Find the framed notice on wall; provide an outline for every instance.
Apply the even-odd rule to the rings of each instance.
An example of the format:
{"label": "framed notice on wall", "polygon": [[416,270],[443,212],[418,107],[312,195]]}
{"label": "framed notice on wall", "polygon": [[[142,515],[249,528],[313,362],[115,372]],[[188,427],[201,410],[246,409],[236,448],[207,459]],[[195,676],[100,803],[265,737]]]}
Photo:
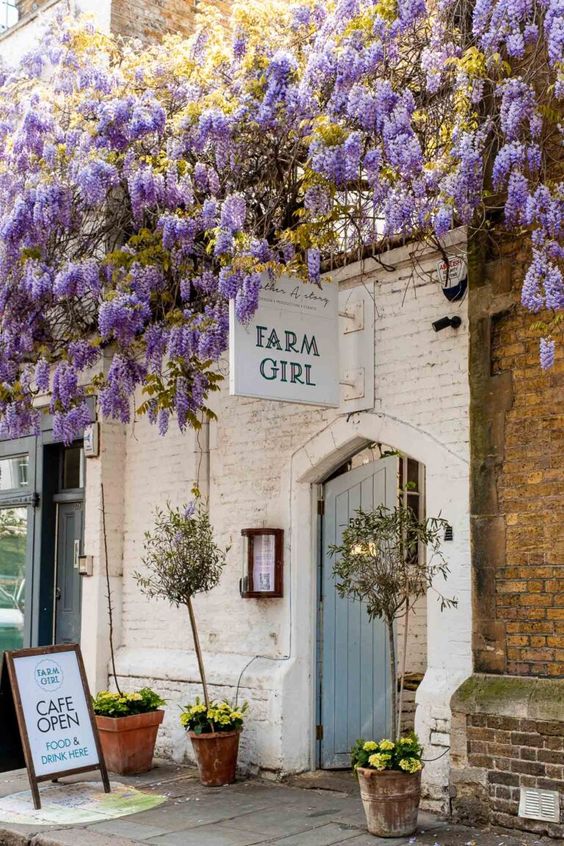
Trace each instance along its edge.
{"label": "framed notice on wall", "polygon": [[14,738],[5,758],[4,743],[0,740],[0,772],[9,769],[15,760],[23,761],[27,768],[35,809],[41,808],[38,782],[55,779],[62,776],[100,769],[105,791],[109,792],[110,786],[96,728],[89,691],[79,646],[74,644],[16,651],[4,653],[0,693],[0,721],[17,726],[19,741],[14,747]]}
{"label": "framed notice on wall", "polygon": [[243,529],[241,533],[245,540],[244,564],[245,570],[241,586],[241,595],[245,598],[283,597],[283,530],[263,528],[260,529]]}

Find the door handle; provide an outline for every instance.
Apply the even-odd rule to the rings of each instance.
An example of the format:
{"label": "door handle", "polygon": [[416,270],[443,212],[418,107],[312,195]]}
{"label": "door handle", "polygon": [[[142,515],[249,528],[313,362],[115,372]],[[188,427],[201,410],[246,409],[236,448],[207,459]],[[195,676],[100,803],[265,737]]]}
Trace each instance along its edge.
{"label": "door handle", "polygon": [[55,590],[55,596],[56,600],[60,600],[61,598],[61,588],[57,586]]}
{"label": "door handle", "polygon": [[74,542],[73,565],[75,570],[79,570],[80,545],[80,540],[75,538]]}

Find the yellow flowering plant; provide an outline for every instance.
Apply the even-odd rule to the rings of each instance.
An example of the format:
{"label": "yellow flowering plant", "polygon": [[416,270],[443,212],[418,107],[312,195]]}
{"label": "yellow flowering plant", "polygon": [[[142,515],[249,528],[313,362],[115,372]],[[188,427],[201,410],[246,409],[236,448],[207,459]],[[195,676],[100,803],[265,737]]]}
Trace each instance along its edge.
{"label": "yellow flowering plant", "polygon": [[243,703],[240,707],[231,705],[226,701],[211,701],[208,706],[197,697],[193,704],[184,707],[180,716],[180,721],[186,730],[198,734],[207,734],[217,732],[226,732],[240,730],[243,724],[244,718],[248,708],[248,702]]}
{"label": "yellow flowering plant", "polygon": [[381,771],[389,770],[402,771],[408,773],[416,773],[422,769],[422,749],[416,735],[412,733],[399,739],[395,742],[389,739],[383,739],[378,742],[371,740],[358,739],[352,749],[351,754],[353,771],[359,767]]}
{"label": "yellow flowering plant", "polygon": [[143,688],[133,692],[120,692],[100,691],[93,700],[93,710],[96,715],[112,717],[125,717],[155,711],[161,706],[165,704],[165,700],[161,698],[159,694],[150,688]]}

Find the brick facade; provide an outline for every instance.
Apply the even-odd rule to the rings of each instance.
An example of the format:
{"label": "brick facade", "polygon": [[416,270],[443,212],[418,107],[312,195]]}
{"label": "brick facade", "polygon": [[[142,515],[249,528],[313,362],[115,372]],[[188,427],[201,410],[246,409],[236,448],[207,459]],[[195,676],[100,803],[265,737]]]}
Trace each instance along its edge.
{"label": "brick facade", "polygon": [[[470,710],[461,689],[452,700],[453,722],[457,729],[452,751],[452,807],[456,817],[467,820],[484,818],[507,826],[564,836],[564,826],[531,822],[517,816],[519,787],[542,786],[564,793],[562,739],[564,732],[564,533],[564,484],[562,474],[564,451],[564,352],[557,344],[557,361],[550,371],[543,373],[539,366],[537,317],[530,314],[520,305],[520,291],[529,256],[527,241],[517,242],[497,237],[494,243],[475,237],[469,271],[470,369],[471,403],[471,524],[473,580],[473,648],[475,673],[483,673]],[[528,703],[542,681],[546,701],[559,703],[553,708],[530,715]],[[504,684],[511,695],[505,699]]]}
{"label": "brick facade", "polygon": [[[511,372],[513,401],[505,416],[503,461],[498,481],[499,505],[505,520],[506,565],[499,568],[496,575],[496,616],[504,625],[506,672],[518,675],[564,676],[564,477],[562,471],[564,460],[564,351],[559,343],[555,367],[544,374],[539,367],[537,318],[516,304],[511,310],[498,316],[493,325],[492,340],[492,373]],[[504,247],[511,262],[512,297],[519,297],[528,252],[508,243]]]}
{"label": "brick facade", "polygon": [[470,291],[471,336],[470,369],[471,394],[472,482],[471,498],[474,578],[474,653],[476,671],[522,675],[563,676],[564,672],[564,485],[561,471],[564,448],[564,352],[559,344],[555,366],[545,374],[540,370],[538,354],[539,330],[534,327],[539,318],[526,312],[518,302],[529,251],[509,241],[498,243],[495,256],[475,248]]}
{"label": "brick facade", "polygon": [[[467,734],[469,751],[468,762],[472,767],[484,767],[487,771],[488,792],[492,808],[492,819],[494,823],[512,825],[512,816],[516,814],[520,786],[540,787],[558,791],[562,786],[564,751],[564,740],[561,723],[557,721],[541,721],[502,716],[475,714],[468,718]],[[534,823],[530,825],[535,830],[546,828],[542,824]]]}
{"label": "brick facade", "polygon": [[564,832],[562,824],[519,818],[518,813],[521,787],[539,788],[560,792],[561,816],[564,811],[564,734],[562,730],[562,703],[564,699],[564,681],[538,678],[502,677],[475,675],[461,686],[453,698],[453,737],[451,750],[453,806],[454,817],[459,821],[489,823],[560,838]]}
{"label": "brick facade", "polygon": [[[157,0],[149,3],[145,0],[112,0],[111,9],[111,26],[112,32],[118,35],[133,37],[146,41],[160,41],[165,35],[183,34],[190,34],[194,28],[198,7],[202,4],[197,0]],[[223,13],[227,11],[230,4],[224,0],[215,0],[214,5]]]}
{"label": "brick facade", "polygon": [[[151,2],[144,0],[108,0],[109,12],[109,29],[116,35],[137,38],[143,41],[157,42],[167,35],[188,35],[193,32],[199,7],[203,4],[198,0],[155,0]],[[18,0],[16,4],[18,21],[23,21],[43,11],[43,7],[68,7],[68,2],[62,0],[58,4],[51,0]],[[230,5],[230,0],[207,0],[219,10],[222,15],[227,13]],[[79,2],[78,9],[89,13],[93,12],[88,2],[83,5]],[[99,25],[103,22],[97,21]]]}

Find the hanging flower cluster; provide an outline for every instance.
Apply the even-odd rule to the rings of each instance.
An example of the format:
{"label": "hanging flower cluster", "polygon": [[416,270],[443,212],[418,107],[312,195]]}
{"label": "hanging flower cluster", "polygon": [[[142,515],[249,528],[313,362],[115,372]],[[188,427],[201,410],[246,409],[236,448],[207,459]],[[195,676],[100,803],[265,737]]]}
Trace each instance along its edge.
{"label": "hanging flower cluster", "polygon": [[[526,307],[558,313],[564,306],[562,270],[562,184],[555,179],[553,161],[560,144],[559,101],[563,94],[564,7],[561,0],[476,0],[471,16],[463,0],[339,0],[335,2],[236,2],[228,25],[205,12],[192,39],[168,38],[162,45],[142,48],[99,33],[83,21],[60,21],[17,69],[3,73],[0,100],[0,422],[3,435],[18,436],[38,426],[37,394],[48,394],[57,436],[69,442],[88,420],[87,395],[96,392],[103,415],[128,422],[138,390],[146,394],[140,407],[164,434],[173,414],[181,429],[196,424],[220,378],[215,368],[227,345],[229,304],[242,322],[255,312],[262,275],[290,272],[317,281],[327,252],[359,250],[397,236],[438,239],[460,222],[479,225],[487,207],[503,206],[507,227],[532,229],[533,257],[522,292]],[[548,332],[541,348],[543,367],[551,364],[555,341]]]}
{"label": "hanging flower cluster", "polygon": [[317,105],[308,165],[318,180],[325,181],[325,196],[317,184],[312,201],[321,213],[328,193],[334,198],[327,212],[335,212],[335,199],[342,201],[338,212],[347,222],[352,248],[380,242],[387,236],[441,238],[456,224],[488,225],[488,214],[500,209],[508,229],[530,231],[534,253],[522,289],[522,303],[534,313],[547,309],[546,336],[541,343],[541,365],[548,368],[554,360],[554,337],[564,308],[563,249],[564,184],[562,180],[562,100],[564,96],[564,2],[558,0],[397,0],[338,0],[331,15],[322,16],[323,3],[316,6],[316,15],[302,11],[297,16],[302,22],[307,15],[315,34],[300,88],[304,98]]}

